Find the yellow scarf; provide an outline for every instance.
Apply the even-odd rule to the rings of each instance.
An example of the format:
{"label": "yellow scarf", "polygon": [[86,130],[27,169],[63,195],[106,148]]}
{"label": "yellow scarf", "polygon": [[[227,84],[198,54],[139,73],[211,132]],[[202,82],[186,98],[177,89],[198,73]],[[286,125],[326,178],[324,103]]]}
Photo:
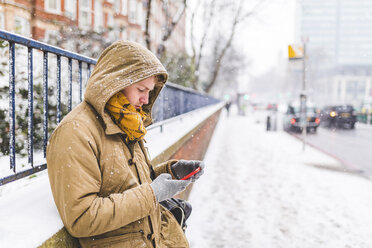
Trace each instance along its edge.
{"label": "yellow scarf", "polygon": [[116,123],[127,135],[127,141],[139,140],[143,138],[147,132],[144,126],[143,122],[147,117],[146,113],[141,108],[137,109],[132,105],[130,104],[128,100],[122,92],[118,92],[107,102],[106,107],[110,114],[113,118]]}

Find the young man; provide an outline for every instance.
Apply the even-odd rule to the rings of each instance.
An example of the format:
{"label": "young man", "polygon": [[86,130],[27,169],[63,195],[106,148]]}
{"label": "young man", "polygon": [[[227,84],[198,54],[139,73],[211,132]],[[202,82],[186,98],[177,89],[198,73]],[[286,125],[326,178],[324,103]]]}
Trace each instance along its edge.
{"label": "young man", "polygon": [[[188,243],[182,229],[170,212],[162,207],[159,202],[170,198],[185,189],[191,181],[198,179],[203,172],[204,164],[200,161],[168,161],[153,167],[144,150],[143,139],[146,133],[146,126],[151,124],[151,109],[168,76],[166,71],[160,62],[149,50],[134,42],[118,41],[107,48],[101,55],[88,82],[83,101],[65,117],[51,136],[47,149],[48,172],[54,200],[67,231],[73,236],[78,238],[82,247],[188,247]],[[188,180],[176,180],[184,173],[200,166],[201,171]]]}

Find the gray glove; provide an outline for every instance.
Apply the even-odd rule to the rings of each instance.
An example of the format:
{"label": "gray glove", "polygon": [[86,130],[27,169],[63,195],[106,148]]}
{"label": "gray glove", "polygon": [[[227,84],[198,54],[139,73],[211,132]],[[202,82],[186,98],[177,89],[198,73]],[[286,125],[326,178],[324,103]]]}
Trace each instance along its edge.
{"label": "gray glove", "polygon": [[193,160],[179,160],[179,161],[171,165],[171,169],[174,176],[178,179],[180,179],[187,175],[199,167],[200,167],[200,171],[191,177],[193,183],[194,182],[204,173],[204,170],[205,164],[203,161]]}
{"label": "gray glove", "polygon": [[191,182],[191,180],[173,180],[171,175],[167,173],[162,173],[150,184],[155,194],[157,201],[160,202],[169,199],[178,193],[184,190]]}

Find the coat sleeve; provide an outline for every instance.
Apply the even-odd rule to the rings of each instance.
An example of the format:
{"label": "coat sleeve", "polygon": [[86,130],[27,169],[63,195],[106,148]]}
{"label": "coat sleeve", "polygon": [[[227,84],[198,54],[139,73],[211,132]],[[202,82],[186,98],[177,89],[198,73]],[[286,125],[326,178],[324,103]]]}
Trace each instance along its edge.
{"label": "coat sleeve", "polygon": [[98,195],[101,185],[101,174],[99,162],[99,151],[97,143],[88,127],[84,127],[81,123],[69,122],[58,127],[52,136],[48,144],[47,151],[47,162],[49,178],[52,191],[55,202],[63,222],[70,234],[76,237],[87,237],[97,235],[120,228],[134,221],[139,220],[151,214],[156,209],[157,205],[156,199],[151,186],[147,183],[120,193],[112,194],[106,197],[101,197]]}
{"label": "coat sleeve", "polygon": [[159,164],[153,167],[155,173],[155,177],[156,177],[163,173],[167,173],[171,174],[173,179],[175,179],[175,177],[172,172],[171,167],[171,165],[177,162],[178,160],[173,159]]}

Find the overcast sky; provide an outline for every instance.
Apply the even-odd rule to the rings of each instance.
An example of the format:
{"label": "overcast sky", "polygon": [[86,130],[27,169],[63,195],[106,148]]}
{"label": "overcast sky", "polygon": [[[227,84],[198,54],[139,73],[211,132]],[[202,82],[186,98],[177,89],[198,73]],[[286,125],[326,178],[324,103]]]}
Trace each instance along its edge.
{"label": "overcast sky", "polygon": [[257,77],[272,67],[277,65],[279,61],[287,60],[287,45],[294,43],[294,4],[295,0],[275,0],[273,1],[268,1],[263,10],[259,12],[256,16],[249,20],[247,25],[240,27],[239,31],[241,32],[237,37],[237,41],[251,60],[252,64],[249,69],[250,73]]}

